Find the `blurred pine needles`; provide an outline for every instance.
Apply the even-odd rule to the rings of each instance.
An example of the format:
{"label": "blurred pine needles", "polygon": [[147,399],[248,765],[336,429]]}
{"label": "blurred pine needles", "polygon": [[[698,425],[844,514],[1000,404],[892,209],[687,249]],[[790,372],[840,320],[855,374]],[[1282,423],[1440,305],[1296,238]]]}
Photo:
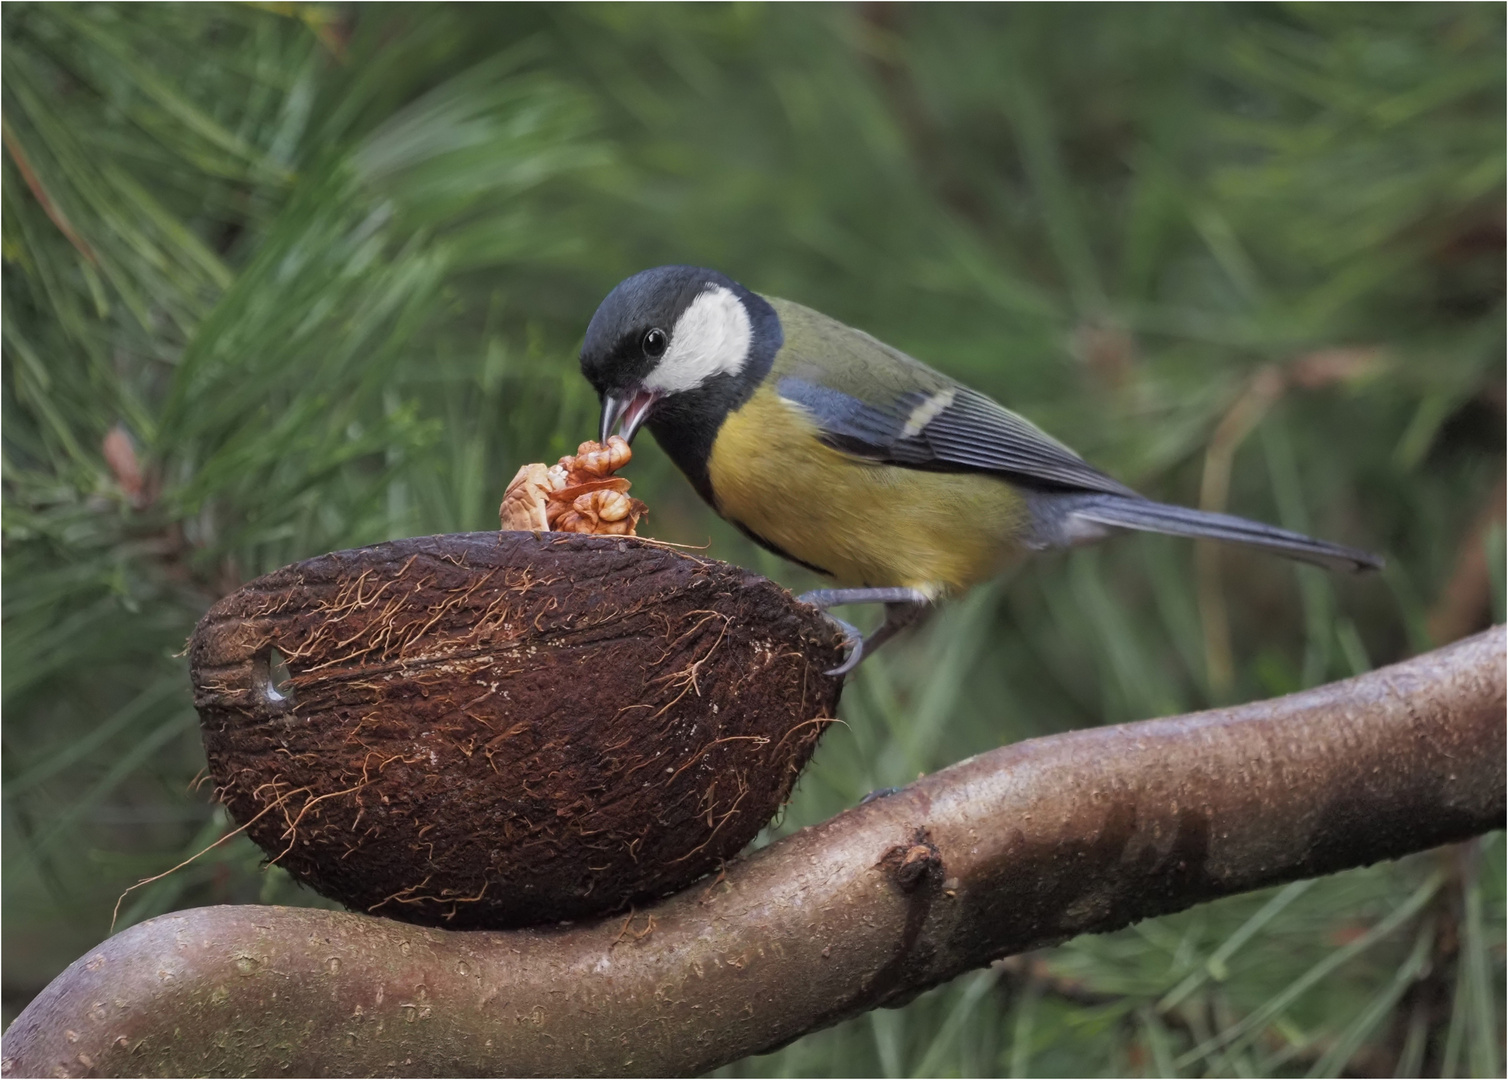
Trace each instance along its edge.
{"label": "blurred pine needles", "polygon": [[[573,361],[586,320],[612,283],[647,264],[700,262],[858,325],[1005,400],[1148,494],[1233,510],[1388,553],[1383,579],[1341,579],[1250,555],[1143,537],[1050,559],[944,607],[922,631],[867,664],[776,834],[972,753],[1028,736],[1281,693],[1383,664],[1503,618],[1504,15],[1501,6],[630,7],[13,4],[3,9],[4,1006],[7,1021],[55,972],[105,934],[116,894],[222,836],[228,825],[193,782],[203,762],[180,648],[202,610],[241,580],[315,553],[404,535],[490,528],[502,486],[519,462],[555,457],[594,431],[596,406]],[[1502,1075],[1505,847],[1499,834],[1472,845],[1216,904],[1018,959],[725,1070],[730,1075]],[[239,839],[126,900],[126,923],[175,907],[224,902],[319,903]],[[633,467],[656,537],[692,543],[798,586],[807,580],[716,522],[650,443]]]}

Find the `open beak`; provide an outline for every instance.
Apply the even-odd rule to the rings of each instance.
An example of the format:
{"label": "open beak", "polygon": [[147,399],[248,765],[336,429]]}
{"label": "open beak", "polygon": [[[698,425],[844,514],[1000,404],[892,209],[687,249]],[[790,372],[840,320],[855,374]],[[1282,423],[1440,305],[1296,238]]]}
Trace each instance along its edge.
{"label": "open beak", "polygon": [[661,395],[653,391],[638,389],[624,394],[604,396],[602,402],[602,415],[599,441],[604,444],[621,422],[620,436],[631,443],[637,430],[641,427],[650,411]]}

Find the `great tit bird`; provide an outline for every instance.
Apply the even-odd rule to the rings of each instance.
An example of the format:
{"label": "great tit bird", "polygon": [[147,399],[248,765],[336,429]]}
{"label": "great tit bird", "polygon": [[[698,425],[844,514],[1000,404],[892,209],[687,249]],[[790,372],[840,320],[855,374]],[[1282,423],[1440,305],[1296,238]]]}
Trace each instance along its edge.
{"label": "great tit bird", "polygon": [[665,265],[622,281],[603,301],[588,326],[580,359],[583,373],[601,398],[601,440],[619,428],[627,441],[645,426],[713,509],[766,549],[833,579],[838,586],[803,596],[824,609],[846,603],[885,602],[886,622],[868,640],[857,639],[840,675],[937,597],[978,584],[1032,551],[1078,545],[1123,528],[1245,544],[1334,569],[1363,570],[1382,566],[1375,555],[1231,515],[1205,512],[1148,500],[1090,465],[1066,446],[992,400],[870,336],[796,303],[759,295],[714,270]]}

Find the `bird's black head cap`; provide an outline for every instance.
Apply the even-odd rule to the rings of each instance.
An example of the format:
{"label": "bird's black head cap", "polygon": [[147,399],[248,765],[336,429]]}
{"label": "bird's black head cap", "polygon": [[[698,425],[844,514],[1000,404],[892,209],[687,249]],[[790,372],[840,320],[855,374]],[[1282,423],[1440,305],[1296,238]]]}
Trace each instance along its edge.
{"label": "bird's black head cap", "polygon": [[588,326],[580,358],[582,372],[603,400],[602,439],[621,421],[624,437],[630,439],[641,424],[648,426],[658,441],[705,495],[706,458],[723,419],[746,400],[767,374],[784,337],[776,312],[764,299],[719,272],[691,266],[664,266],[640,272],[620,283],[603,301]]}

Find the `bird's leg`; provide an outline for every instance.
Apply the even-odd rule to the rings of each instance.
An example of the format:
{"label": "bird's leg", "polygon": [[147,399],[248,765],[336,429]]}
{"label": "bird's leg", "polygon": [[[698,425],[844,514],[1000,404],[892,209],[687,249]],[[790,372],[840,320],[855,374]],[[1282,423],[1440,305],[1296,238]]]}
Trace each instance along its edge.
{"label": "bird's leg", "polygon": [[831,607],[863,603],[883,603],[886,607],[886,621],[866,639],[852,626],[828,613],[828,617],[842,629],[851,644],[851,651],[843,664],[825,673],[831,676],[845,675],[855,669],[864,657],[896,633],[916,620],[930,601],[926,594],[916,589],[900,587],[881,588],[819,589],[802,594],[798,599],[822,609],[826,614]]}
{"label": "bird's leg", "polygon": [[864,641],[865,648],[872,651],[897,633],[907,628],[914,623],[925,613],[928,601],[924,598],[919,600],[910,599],[900,602],[887,602],[885,606],[886,618],[880,627]]}

